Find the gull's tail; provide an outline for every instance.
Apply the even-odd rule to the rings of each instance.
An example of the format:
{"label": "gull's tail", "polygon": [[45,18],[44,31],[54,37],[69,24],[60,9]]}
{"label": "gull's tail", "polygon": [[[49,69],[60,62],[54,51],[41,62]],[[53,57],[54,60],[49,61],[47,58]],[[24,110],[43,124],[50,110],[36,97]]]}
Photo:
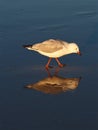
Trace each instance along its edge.
{"label": "gull's tail", "polygon": [[32,45],[23,45],[24,48],[31,50],[33,50]]}

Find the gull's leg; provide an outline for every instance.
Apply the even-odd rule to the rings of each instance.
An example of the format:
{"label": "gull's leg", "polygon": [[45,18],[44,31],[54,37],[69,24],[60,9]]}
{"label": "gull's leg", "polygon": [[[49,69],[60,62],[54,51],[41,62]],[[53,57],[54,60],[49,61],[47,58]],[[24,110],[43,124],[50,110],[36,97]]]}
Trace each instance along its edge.
{"label": "gull's leg", "polygon": [[49,59],[45,67],[48,71],[49,68],[52,68],[52,66],[49,66],[50,62],[51,62],[52,58],[49,58]]}
{"label": "gull's leg", "polygon": [[59,59],[57,58],[55,58],[59,66],[60,67],[64,67],[65,65],[60,63]]}

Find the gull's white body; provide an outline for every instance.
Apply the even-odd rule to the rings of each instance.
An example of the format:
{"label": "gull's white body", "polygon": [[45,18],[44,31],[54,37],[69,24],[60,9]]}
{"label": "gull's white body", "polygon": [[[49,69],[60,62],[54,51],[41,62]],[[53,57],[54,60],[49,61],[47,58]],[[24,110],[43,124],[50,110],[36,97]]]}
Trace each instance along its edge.
{"label": "gull's white body", "polygon": [[63,48],[57,51],[50,53],[44,52],[40,50],[38,52],[43,55],[49,57],[54,58],[58,57],[62,57],[63,55],[67,55],[68,53],[67,49],[66,52],[64,46]]}
{"label": "gull's white body", "polygon": [[27,49],[36,51],[45,56],[53,58],[57,58],[71,53],[77,53],[79,50],[78,46],[76,45],[78,44],[72,43],[68,43],[64,41],[58,40],[48,39],[50,40],[47,40],[41,43],[37,43],[31,46],[28,46],[26,47]]}

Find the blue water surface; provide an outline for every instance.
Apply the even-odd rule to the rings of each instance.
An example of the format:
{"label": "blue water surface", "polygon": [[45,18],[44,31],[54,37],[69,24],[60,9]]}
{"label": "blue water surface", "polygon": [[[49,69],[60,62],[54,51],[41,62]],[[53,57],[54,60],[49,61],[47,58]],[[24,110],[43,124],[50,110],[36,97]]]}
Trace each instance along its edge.
{"label": "blue water surface", "polygon": [[[97,130],[98,128],[98,95],[97,97],[98,87],[97,83],[98,81],[98,40],[98,7],[97,9],[98,1],[96,0],[32,0],[0,0],[0,130],[61,130]],[[78,86],[78,88],[73,91],[66,92],[62,92],[58,94],[47,94],[41,91],[38,91],[34,89],[27,89],[25,88],[28,84],[35,83],[43,79],[48,77],[48,74],[44,67],[47,62],[47,58],[35,52],[28,51],[21,46],[27,44],[32,44],[40,42],[51,38],[64,40],[70,42],[76,42],[79,46],[82,53],[81,57],[74,54],[70,55],[60,58],[61,62],[68,65],[59,71],[58,75],[64,78],[72,78],[81,77],[81,80]],[[53,75],[54,75],[56,67],[49,71]],[[57,63],[53,60],[51,64],[57,67]]]}

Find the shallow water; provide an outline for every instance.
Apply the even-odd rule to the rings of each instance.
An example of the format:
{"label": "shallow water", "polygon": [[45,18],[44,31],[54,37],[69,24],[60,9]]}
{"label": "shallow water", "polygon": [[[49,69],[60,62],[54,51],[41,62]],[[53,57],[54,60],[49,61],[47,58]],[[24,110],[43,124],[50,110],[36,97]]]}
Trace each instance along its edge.
{"label": "shallow water", "polygon": [[[0,23],[0,64],[0,130],[29,130],[33,129],[40,130],[38,129],[47,130],[57,130],[62,129],[73,130],[71,129],[80,130],[97,130],[98,128],[97,121],[98,123],[98,106],[97,95],[98,87],[97,89],[98,69],[98,59],[97,55],[98,47],[98,36],[97,38],[98,30],[98,17],[97,0],[73,0],[44,0],[40,1],[36,0],[30,0],[26,1],[20,0],[15,1],[9,0],[0,0],[0,14],[1,18]],[[21,46],[24,44],[31,44],[45,40],[50,38],[61,39],[70,42],[74,41],[78,44],[82,53],[81,57],[74,54],[70,55],[60,58],[61,62],[68,65],[61,69],[56,73],[57,67],[56,69],[57,63],[53,60],[51,64],[55,66],[48,74],[44,67],[47,61],[47,58],[42,56],[35,52],[31,52],[26,50]],[[57,90],[56,88],[52,90],[51,89],[52,93],[49,92],[51,88],[45,89],[47,88],[35,90],[34,88],[30,89],[24,88],[30,84],[34,84],[45,79],[49,77],[50,72],[52,77],[56,75],[62,79],[65,78],[68,80],[70,78],[81,78],[80,82],[75,89],[66,91]],[[58,93],[53,94],[54,91]],[[59,82],[59,78],[57,81]],[[53,87],[55,87],[55,83]]]}

